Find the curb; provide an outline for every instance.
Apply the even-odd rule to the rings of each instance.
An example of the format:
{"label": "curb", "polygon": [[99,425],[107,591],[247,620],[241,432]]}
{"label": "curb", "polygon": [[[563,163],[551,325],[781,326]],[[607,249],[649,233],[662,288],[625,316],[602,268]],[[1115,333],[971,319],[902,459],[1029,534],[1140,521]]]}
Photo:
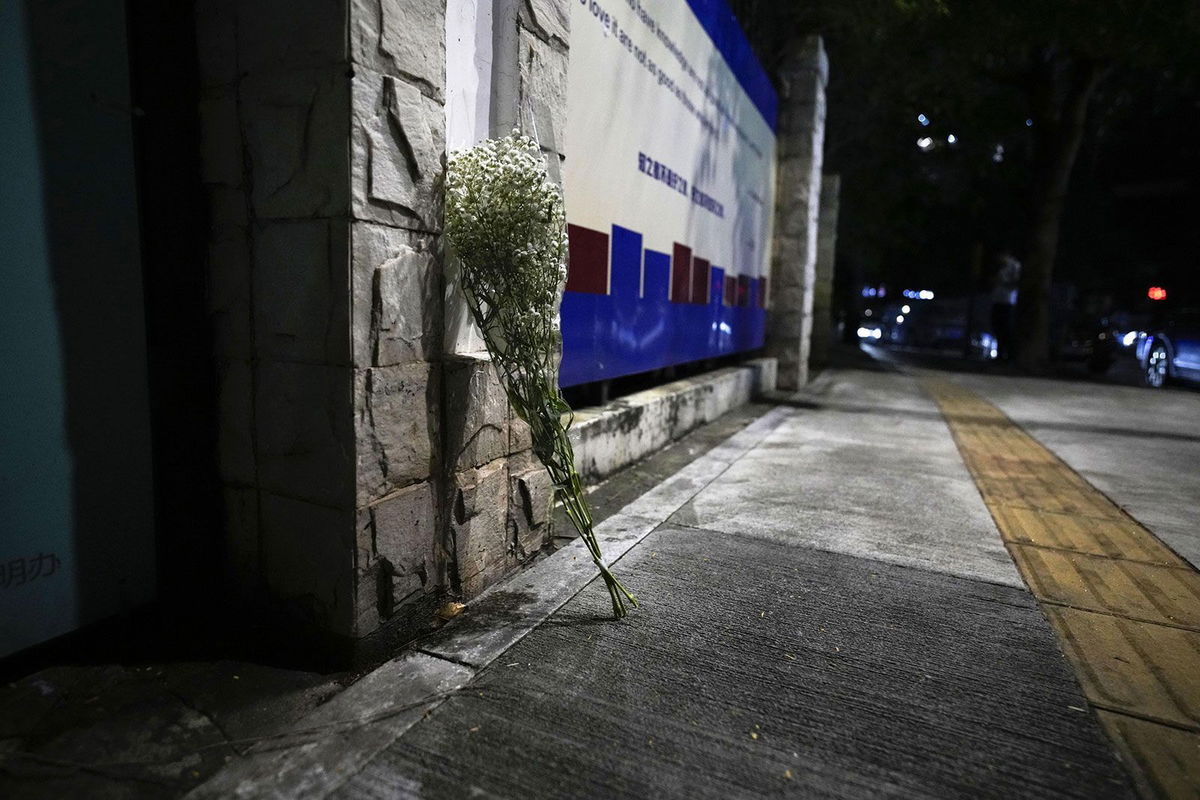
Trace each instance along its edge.
{"label": "curb", "polygon": [[647,457],[701,425],[712,421],[728,411],[776,388],[777,361],[773,358],[757,358],[738,366],[724,368],[623,397],[606,405],[578,410],[569,434],[576,456],[576,467],[585,482],[596,482],[635,462]]}

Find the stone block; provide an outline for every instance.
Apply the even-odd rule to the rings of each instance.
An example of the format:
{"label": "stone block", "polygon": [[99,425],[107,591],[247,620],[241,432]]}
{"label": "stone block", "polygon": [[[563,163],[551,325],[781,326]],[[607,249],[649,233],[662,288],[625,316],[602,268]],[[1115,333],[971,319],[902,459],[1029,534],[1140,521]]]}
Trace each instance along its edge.
{"label": "stone block", "polygon": [[382,607],[390,604],[390,596],[384,566],[380,561],[365,571],[356,571],[354,589],[353,617],[351,635],[357,638],[365,637],[377,630],[387,615]]}
{"label": "stone block", "polygon": [[780,340],[789,339],[798,339],[802,332],[806,321],[810,317],[803,310],[791,308],[785,308],[778,304],[768,320],[767,338]]}
{"label": "stone block", "polygon": [[204,88],[233,84],[237,79],[237,18],[235,4],[229,0],[197,0],[195,4],[196,39],[200,84]]}
{"label": "stone block", "polygon": [[324,216],[344,216],[348,210],[349,172],[346,143],[349,137],[349,82],[343,66],[321,69],[296,70],[286,73],[266,73],[248,76],[240,83],[242,120],[254,183],[252,194],[253,205],[259,218],[298,218]]}
{"label": "stone block", "polygon": [[753,396],[759,396],[777,390],[777,371],[778,363],[775,358],[763,357],[745,362],[745,366],[751,369],[754,373],[753,386]]}
{"label": "stone block", "polygon": [[232,87],[222,87],[207,91],[199,102],[201,181],[207,184],[220,184],[237,187],[242,184],[243,174],[242,151],[242,137],[237,104],[236,90]]}
{"label": "stone block", "polygon": [[421,482],[396,491],[359,512],[358,572],[360,581],[374,580],[379,612],[384,619],[413,595],[433,590],[437,584],[437,554],[439,532],[433,488],[431,482]]}
{"label": "stone block", "polygon": [[381,73],[408,76],[420,84],[424,93],[438,99],[444,97],[445,81],[445,0],[351,0],[350,53],[354,64]]}
{"label": "stone block", "polygon": [[238,68],[251,75],[267,72],[288,72],[300,69],[344,64],[348,61],[347,34],[347,0],[254,0],[238,3]]}
{"label": "stone block", "polygon": [[256,405],[258,484],[265,490],[284,496],[300,498],[327,506],[354,509],[353,419],[351,405],[352,371],[347,367],[261,361],[257,364]]}
{"label": "stone block", "polygon": [[567,107],[567,56],[523,29],[519,33],[519,69],[521,100],[522,128],[525,132],[536,137],[543,148],[562,155]]}
{"label": "stone block", "polygon": [[777,157],[780,162],[793,161],[811,161],[817,154],[817,145],[823,140],[818,135],[818,128],[822,123],[820,107],[814,103],[788,108],[785,119],[780,121],[779,130],[782,131],[777,140]]}
{"label": "stone block", "polygon": [[507,511],[509,491],[507,459],[501,458],[481,467],[456,473],[453,479],[454,496],[450,515],[450,528],[454,545],[460,583],[464,596],[473,597],[504,574],[514,561],[507,530]]}
{"label": "stone block", "polygon": [[357,615],[354,573],[354,510],[337,509],[263,492],[260,497],[263,574],[269,594],[298,616],[324,630],[352,636]]}
{"label": "stone block", "polygon": [[248,225],[248,219],[247,198],[242,188],[227,186],[223,184],[210,184],[205,186],[205,191],[208,200],[209,222],[214,230],[229,227],[244,227]]}
{"label": "stone block", "polygon": [[509,407],[508,423],[509,427],[509,434],[508,453],[514,453],[529,450],[532,446],[532,434],[529,424],[523,420]]}
{"label": "stone block", "polygon": [[569,46],[570,26],[570,3],[566,0],[527,0],[519,7],[519,19],[524,27],[534,32],[542,41],[554,44],[556,48],[563,49]]}
{"label": "stone block", "polygon": [[356,370],[354,387],[357,466],[357,504],[364,507],[398,488],[433,475],[438,420],[436,402],[438,387],[431,384],[432,373],[429,364],[420,361],[412,364]]}
{"label": "stone block", "polygon": [[776,211],[782,215],[789,216],[797,213],[797,208],[806,209],[799,212],[802,218],[807,214],[807,206],[812,203],[815,207],[819,194],[816,190],[820,179],[820,161],[809,158],[794,158],[780,159],[777,172],[778,199],[791,201],[792,205]]}
{"label": "stone block", "polygon": [[435,358],[440,350],[442,309],[438,289],[438,261],[426,237],[407,231],[366,222],[355,222],[352,227],[353,272],[352,339],[354,363],[360,367],[383,366]]}
{"label": "stone block", "polygon": [[732,368],[725,370],[719,370],[710,374],[697,398],[698,424],[706,424],[713,421],[732,408],[743,405],[750,400],[753,382],[753,373],[745,369]]}
{"label": "stone block", "polygon": [[669,398],[669,419],[670,423],[669,434],[671,440],[677,439],[700,424],[703,419],[700,415],[701,401],[701,390],[693,385],[688,385],[685,390],[677,392]]}
{"label": "stone block", "polygon": [[248,361],[223,361],[217,363],[217,412],[218,416],[217,447],[219,476],[224,483],[242,486],[252,486],[255,482],[254,416],[253,400],[254,396],[252,369]]}
{"label": "stone block", "polygon": [[775,288],[773,299],[773,304],[777,314],[782,314],[791,311],[805,311],[811,303],[809,287],[794,285],[780,285]]}
{"label": "stone block", "polygon": [[508,509],[508,534],[517,559],[523,561],[540,550],[550,536],[551,509],[554,498],[554,488],[551,478],[543,466],[529,450],[512,456],[509,465],[510,491]]}
{"label": "stone block", "polygon": [[506,393],[495,368],[488,357],[456,356],[445,360],[444,367],[447,430],[446,435],[447,456],[458,470],[481,465],[509,453],[509,407]]}
{"label": "stone block", "polygon": [[244,227],[226,226],[212,231],[208,249],[209,258],[207,280],[207,305],[214,338],[214,352],[218,359],[226,360],[233,359],[248,361],[252,358],[251,333],[251,276],[248,234]]}
{"label": "stone block", "polygon": [[586,481],[600,480],[625,466],[658,450],[687,433],[696,426],[713,420],[730,409],[749,401],[756,371],[748,366],[727,368],[629,395],[600,408],[580,410],[570,434],[576,457],[576,467]]}
{"label": "stone block", "polygon": [[270,220],[255,227],[254,266],[253,276],[255,308],[256,346],[260,358],[331,364],[349,364],[349,301],[345,295],[348,284],[349,252],[347,220],[318,220],[296,221]]}
{"label": "stone block", "polygon": [[227,577],[241,597],[250,597],[258,587],[262,578],[261,565],[259,560],[260,548],[258,521],[258,492],[251,488],[226,486],[222,488],[224,530]]}
{"label": "stone block", "polygon": [[353,213],[356,218],[435,232],[440,225],[440,207],[435,184],[442,170],[445,136],[445,110],[441,103],[422,94],[416,85],[403,79],[360,68],[353,77],[352,138],[351,144]]}

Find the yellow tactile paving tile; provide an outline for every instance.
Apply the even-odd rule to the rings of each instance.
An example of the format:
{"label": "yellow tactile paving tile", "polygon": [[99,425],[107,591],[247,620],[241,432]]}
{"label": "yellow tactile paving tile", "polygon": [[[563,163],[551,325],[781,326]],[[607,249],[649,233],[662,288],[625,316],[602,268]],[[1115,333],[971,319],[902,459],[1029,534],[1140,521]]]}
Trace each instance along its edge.
{"label": "yellow tactile paving tile", "polygon": [[927,380],[923,383],[940,407],[962,457],[1027,585],[1040,602],[1089,700],[1097,709],[1103,724],[1149,796],[1200,799],[1200,573],[991,404],[966,389],[943,380]]}
{"label": "yellow tactile paving tile", "polygon": [[1130,519],[1099,519],[1082,517],[1077,515],[1048,513],[1030,509],[996,505],[991,510],[1002,536],[1009,542],[1034,545],[1115,558],[1124,558],[1142,562],[1187,569],[1188,564],[1155,537],[1146,537],[1144,528]]}
{"label": "yellow tactile paving tile", "polygon": [[1085,517],[1119,520],[1127,518],[1123,512],[1103,495],[1093,489],[1082,486],[1057,483],[1039,479],[991,479],[977,478],[976,483],[986,503],[1064,514],[1074,514]]}
{"label": "yellow tactile paving tile", "polygon": [[[1010,551],[1031,591],[1041,600],[1167,625],[1187,627],[1200,632],[1200,574],[1192,570],[1010,543]],[[1200,686],[1200,668],[1195,675]]]}
{"label": "yellow tactile paving tile", "polygon": [[970,453],[965,460],[969,469],[974,476],[986,479],[1033,479],[1070,486],[1083,486],[1087,485],[1074,472],[1063,468],[1060,464],[1052,460],[1040,460],[993,454]]}
{"label": "yellow tactile paving tile", "polygon": [[1100,710],[1097,716],[1127,762],[1138,768],[1146,777],[1151,791],[1163,797],[1194,800],[1200,797],[1200,733],[1171,728],[1124,715]]}
{"label": "yellow tactile paving tile", "polygon": [[1200,633],[1075,609],[1045,606],[1044,611],[1054,627],[1090,701],[1100,707],[1193,730],[1200,730]]}

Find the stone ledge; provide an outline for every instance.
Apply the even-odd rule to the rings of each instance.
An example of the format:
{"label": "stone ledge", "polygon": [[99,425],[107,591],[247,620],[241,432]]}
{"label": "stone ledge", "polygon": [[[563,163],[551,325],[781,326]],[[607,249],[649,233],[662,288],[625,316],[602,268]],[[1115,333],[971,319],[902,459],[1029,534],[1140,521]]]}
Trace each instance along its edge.
{"label": "stone ledge", "polygon": [[724,368],[627,396],[601,407],[579,409],[569,434],[575,451],[576,466],[585,482],[602,479],[622,468],[649,455],[697,427],[715,419],[731,409],[749,402],[753,397],[775,389],[777,361],[773,357],[749,360],[740,366]]}

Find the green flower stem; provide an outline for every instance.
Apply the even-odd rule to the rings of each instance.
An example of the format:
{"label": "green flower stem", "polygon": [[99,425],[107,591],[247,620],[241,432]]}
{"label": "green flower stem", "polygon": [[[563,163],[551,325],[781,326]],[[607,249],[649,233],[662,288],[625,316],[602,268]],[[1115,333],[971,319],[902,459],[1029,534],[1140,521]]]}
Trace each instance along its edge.
{"label": "green flower stem", "polygon": [[587,547],[609,591],[616,619],[626,615],[625,601],[637,606],[637,600],[612,574],[603,559],[567,432],[572,416],[556,381],[561,338],[556,324],[557,308],[565,280],[566,228],[561,192],[547,177],[535,142],[514,132],[511,136],[488,140],[465,152],[452,154],[447,164],[445,202],[445,234],[462,262],[462,287],[468,306],[501,377],[512,409],[530,426],[533,451],[549,472],[557,497]]}
{"label": "green flower stem", "polygon": [[[556,496],[587,547],[610,595],[614,617],[620,619],[627,615],[625,600],[638,607],[636,597],[613,575],[603,560],[602,552],[594,531],[594,521],[584,493],[582,483],[574,464],[574,455],[568,432],[573,415],[550,374],[541,373],[536,375],[514,373],[506,358],[493,356],[493,360],[501,371],[510,405],[521,419],[530,425],[534,453],[547,469],[555,489]],[[465,287],[472,315],[483,334],[489,352],[495,354],[500,350],[490,339],[489,318],[472,290]],[[568,423],[564,425],[561,418],[568,416]]]}

